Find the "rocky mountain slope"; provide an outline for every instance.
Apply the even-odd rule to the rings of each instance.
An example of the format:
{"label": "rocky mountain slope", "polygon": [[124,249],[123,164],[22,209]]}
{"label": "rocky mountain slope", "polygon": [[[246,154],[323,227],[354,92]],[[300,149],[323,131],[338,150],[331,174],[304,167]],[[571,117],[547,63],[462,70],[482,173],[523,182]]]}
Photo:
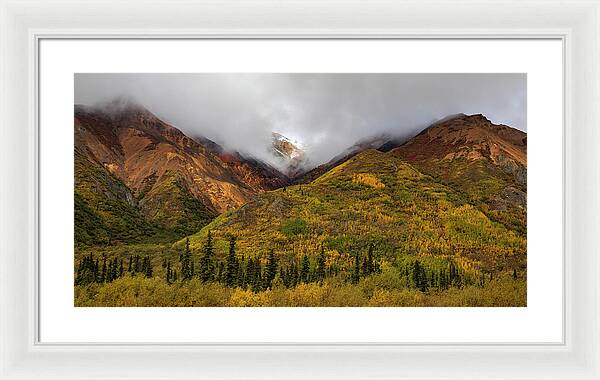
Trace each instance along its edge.
{"label": "rocky mountain slope", "polygon": [[[164,122],[143,107],[133,103],[119,101],[101,109],[77,105],[75,109],[75,177],[75,195],[79,198],[81,207],[92,206],[92,210],[107,202],[108,193],[103,190],[109,183],[118,182],[125,191],[115,191],[116,199],[132,208],[148,223],[175,231],[189,233],[198,229],[218,214],[248,202],[256,193],[281,186],[287,182],[287,178],[269,166],[257,160],[247,159],[237,153],[229,154],[220,150],[216,144],[191,139],[176,128]],[[94,182],[83,192],[82,187],[86,180],[82,177],[84,172],[96,172]],[[100,212],[99,220],[104,220]]]}
{"label": "rocky mountain slope", "polygon": [[301,144],[286,137],[280,133],[272,132],[272,152],[274,156],[281,160],[284,170],[283,170],[288,177],[293,179],[303,173],[307,164],[308,158]]}
{"label": "rocky mountain slope", "polygon": [[522,232],[526,230],[527,153],[527,134],[504,125],[495,125],[482,115],[465,115],[461,114],[434,124],[406,143],[390,150],[393,155],[402,159],[414,166],[424,173],[431,175],[445,184],[460,190],[469,196],[471,202],[479,207],[491,218]]}

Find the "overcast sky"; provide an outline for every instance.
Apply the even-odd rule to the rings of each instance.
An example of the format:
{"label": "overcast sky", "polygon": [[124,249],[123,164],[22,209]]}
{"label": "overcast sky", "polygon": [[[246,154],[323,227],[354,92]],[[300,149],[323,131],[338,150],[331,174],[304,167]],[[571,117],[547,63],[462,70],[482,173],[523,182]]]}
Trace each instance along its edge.
{"label": "overcast sky", "polygon": [[414,135],[435,121],[450,115],[459,113],[472,114],[481,113],[493,122],[505,124],[526,132],[526,74],[76,74],[75,79],[75,104],[97,105],[117,97],[131,97],[162,119],[192,137],[201,135],[213,140],[229,149],[243,151],[275,164],[269,150],[271,130],[303,143],[313,165],[324,163],[360,139],[383,133],[401,137]]}

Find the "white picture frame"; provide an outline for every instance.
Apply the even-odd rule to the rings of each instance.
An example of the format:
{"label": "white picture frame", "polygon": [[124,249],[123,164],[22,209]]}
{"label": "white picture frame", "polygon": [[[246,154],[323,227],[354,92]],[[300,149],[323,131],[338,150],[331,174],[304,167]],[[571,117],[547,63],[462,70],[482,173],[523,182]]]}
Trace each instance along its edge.
{"label": "white picture frame", "polygon": [[[1,125],[0,241],[0,378],[7,378],[225,378],[464,378],[600,379],[600,289],[598,256],[600,216],[600,148],[600,21],[600,2],[506,1],[501,3],[481,0],[449,2],[419,1],[352,2],[347,0],[303,3],[271,0],[243,2],[167,1],[99,1],[71,2],[34,0],[0,2],[0,115]],[[40,344],[37,338],[38,248],[37,130],[38,120],[38,41],[50,38],[382,38],[439,39],[560,38],[564,45],[564,280],[565,336],[562,344],[260,344]]]}

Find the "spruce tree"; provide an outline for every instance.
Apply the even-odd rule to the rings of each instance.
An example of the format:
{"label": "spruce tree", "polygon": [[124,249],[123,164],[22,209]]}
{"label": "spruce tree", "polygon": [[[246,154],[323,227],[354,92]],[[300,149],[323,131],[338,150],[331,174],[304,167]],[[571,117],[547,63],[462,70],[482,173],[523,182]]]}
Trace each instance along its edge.
{"label": "spruce tree", "polygon": [[209,229],[206,241],[203,248],[203,256],[201,257],[200,264],[199,273],[200,279],[204,282],[213,281],[215,273],[213,255],[214,254],[213,250],[212,235]]}
{"label": "spruce tree", "polygon": [[242,287],[240,288],[245,288],[246,286],[246,282],[245,273],[244,269],[245,263],[244,255],[242,254],[241,258],[238,262],[238,271],[236,277],[236,285]]}
{"label": "spruce tree", "polygon": [[182,280],[191,280],[193,273],[193,263],[189,243],[189,238],[186,238],[185,248],[184,251],[180,256]]}
{"label": "spruce tree", "polygon": [[231,236],[229,244],[229,253],[227,257],[226,262],[223,279],[226,286],[231,287],[235,287],[237,283],[238,269],[238,263],[235,250],[235,237]]}
{"label": "spruce tree", "polygon": [[305,254],[302,259],[302,260],[299,277],[299,282],[306,283],[308,283],[310,278],[309,279],[310,273],[310,264],[308,256]]}
{"label": "spruce tree", "polygon": [[272,283],[272,282],[277,274],[277,261],[273,250],[271,250],[269,254],[265,270],[265,288],[270,288]]}
{"label": "spruce tree", "polygon": [[167,284],[171,284],[171,275],[172,277],[171,270],[170,261],[167,261],[166,270],[166,280]]}
{"label": "spruce tree", "polygon": [[111,275],[111,281],[112,281],[118,278],[119,269],[118,268],[118,262],[117,258],[114,258],[112,262]]}
{"label": "spruce tree", "polygon": [[326,272],[326,258],[323,244],[321,244],[321,248],[320,253],[317,259],[316,272],[316,278],[320,283],[324,280]]}
{"label": "spruce tree", "polygon": [[367,254],[364,258],[363,261],[362,270],[363,276],[367,276],[374,273],[376,271],[373,253],[374,246],[372,242],[369,246]]}
{"label": "spruce tree", "polygon": [[247,284],[250,289],[254,290],[255,285],[255,281],[256,275],[255,270],[254,259],[250,257],[247,261],[246,268],[246,280]]}
{"label": "spruce tree", "polygon": [[106,259],[105,257],[103,260],[103,262],[102,271],[100,277],[99,282],[102,283],[106,281],[107,270]]}
{"label": "spruce tree", "polygon": [[144,260],[145,265],[144,272],[146,278],[151,278],[153,275],[153,270],[151,260],[147,255]]}
{"label": "spruce tree", "polygon": [[358,252],[355,254],[354,267],[352,274],[352,283],[356,284],[359,282],[360,278],[360,253]]}
{"label": "spruce tree", "polygon": [[142,272],[142,266],[140,261],[140,257],[139,255],[135,255],[134,260],[134,272],[137,273]]}
{"label": "spruce tree", "polygon": [[413,264],[412,277],[413,283],[415,287],[423,292],[427,290],[428,286],[427,274],[424,268],[421,264],[419,260],[415,260]]}
{"label": "spruce tree", "polygon": [[94,281],[97,281],[100,276],[99,270],[100,272],[99,265],[99,260],[97,257],[95,261],[93,261],[92,255],[90,255],[91,259],[94,263],[93,274]]}

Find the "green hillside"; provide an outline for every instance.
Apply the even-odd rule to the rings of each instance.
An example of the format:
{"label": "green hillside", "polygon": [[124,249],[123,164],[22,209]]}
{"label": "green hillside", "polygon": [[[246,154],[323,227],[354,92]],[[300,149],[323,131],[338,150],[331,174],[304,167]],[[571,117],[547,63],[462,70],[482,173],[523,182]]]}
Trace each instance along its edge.
{"label": "green hillside", "polygon": [[[157,242],[172,241],[199,230],[216,216],[189,193],[186,187],[173,175],[168,175],[149,193],[141,194],[141,200],[135,197],[129,188],[120,180],[99,164],[87,158],[75,149],[75,179],[74,200],[75,222],[75,246],[109,245],[123,243]],[[158,211],[149,215],[145,210],[151,202]]]}
{"label": "green hillside", "polygon": [[145,220],[136,206],[133,196],[128,188],[118,179],[100,165],[88,159],[75,149],[75,177],[74,202],[75,224],[75,246],[85,245],[108,244],[139,241],[145,238],[155,235],[161,231],[158,226]]}
{"label": "green hillside", "polygon": [[469,160],[465,158],[459,158],[452,160],[431,159],[416,160],[410,164],[422,171],[438,179],[443,183],[452,188],[462,192],[466,197],[492,220],[499,222],[521,234],[526,234],[527,221],[526,214],[526,183],[516,179],[524,174],[511,172],[506,168],[496,166],[485,160]]}
{"label": "green hillside", "polygon": [[328,264],[348,269],[355,253],[364,251],[373,243],[378,259],[391,262],[402,255],[419,256],[452,257],[464,270],[485,272],[521,270],[525,262],[526,240],[523,235],[489,219],[485,214],[469,203],[469,197],[420,172],[392,154],[369,150],[336,167],[310,184],[293,186],[266,193],[235,211],[224,214],[189,239],[192,249],[200,249],[210,229],[218,247],[224,249],[228,235],[237,237],[238,251],[248,256],[264,256],[272,249],[279,255],[300,258],[304,255],[316,256],[322,243],[325,247]]}

